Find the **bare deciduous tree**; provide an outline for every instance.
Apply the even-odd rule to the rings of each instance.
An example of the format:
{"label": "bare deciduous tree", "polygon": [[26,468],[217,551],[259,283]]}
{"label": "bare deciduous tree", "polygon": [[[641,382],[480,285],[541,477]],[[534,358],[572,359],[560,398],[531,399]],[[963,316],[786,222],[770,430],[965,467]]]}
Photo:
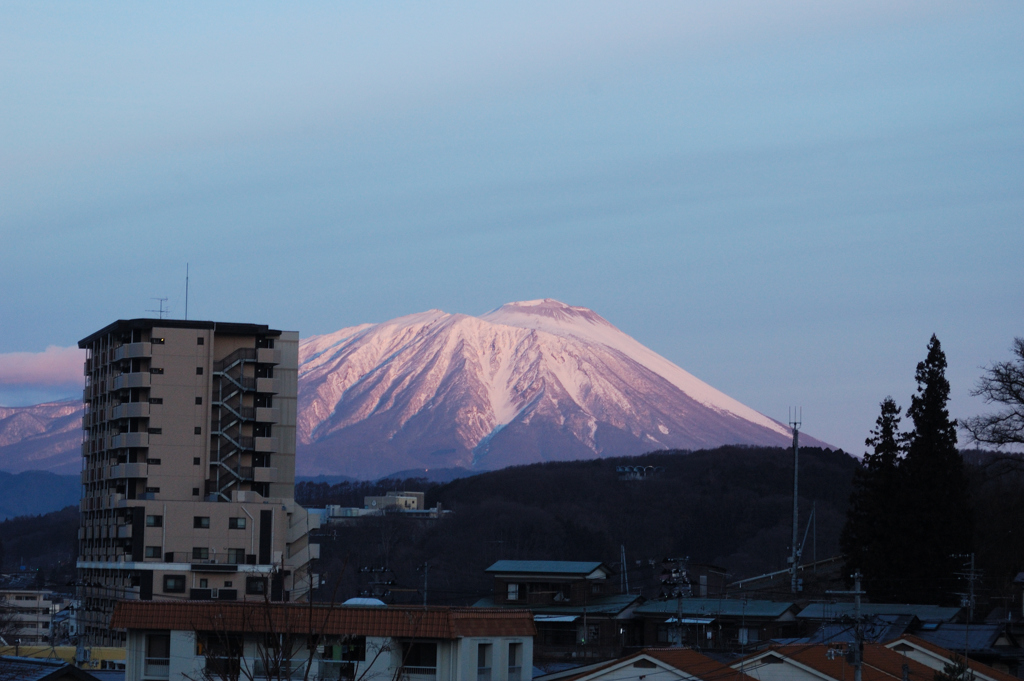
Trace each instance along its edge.
{"label": "bare deciduous tree", "polygon": [[1012,351],[1015,356],[1012,360],[993,363],[982,376],[971,395],[983,397],[986,403],[1002,405],[1007,408],[994,413],[982,415],[964,420],[962,426],[974,442],[999,448],[1016,445],[1024,445],[1024,337],[1017,337],[1014,341]]}

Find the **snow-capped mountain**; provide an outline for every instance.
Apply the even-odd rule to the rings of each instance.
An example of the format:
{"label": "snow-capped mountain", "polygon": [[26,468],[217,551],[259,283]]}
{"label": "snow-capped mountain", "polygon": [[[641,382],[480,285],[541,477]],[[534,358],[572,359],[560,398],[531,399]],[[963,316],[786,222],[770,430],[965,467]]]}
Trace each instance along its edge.
{"label": "snow-capped mountain", "polygon": [[[478,318],[433,310],[377,324],[366,324],[303,340],[300,349],[297,473],[305,475],[340,474],[369,479],[401,470],[458,467],[484,470],[531,462],[629,455],[665,448],[698,449],[730,444],[785,446],[791,443],[791,430],[716,390],[626,335],[593,311],[548,299],[507,304]],[[806,437],[808,445],[824,444]]]}
{"label": "snow-capped mountain", "polygon": [[79,400],[66,400],[23,407],[0,407],[0,469],[10,472],[19,472],[33,470],[44,470],[62,474],[78,474],[81,470],[81,455],[83,403]]}
{"label": "snow-capped mountain", "polygon": [[[593,311],[548,299],[507,304],[478,318],[433,310],[377,324],[366,324],[303,340],[300,345],[297,473],[375,478],[399,471],[446,468],[486,470],[534,462],[637,454],[657,449],[697,449],[729,444],[789,446],[791,430],[716,390],[623,333]],[[48,470],[59,473],[79,472],[82,404],[73,400],[18,408],[0,408],[0,471]],[[803,435],[802,442],[815,447],[825,444]]]}

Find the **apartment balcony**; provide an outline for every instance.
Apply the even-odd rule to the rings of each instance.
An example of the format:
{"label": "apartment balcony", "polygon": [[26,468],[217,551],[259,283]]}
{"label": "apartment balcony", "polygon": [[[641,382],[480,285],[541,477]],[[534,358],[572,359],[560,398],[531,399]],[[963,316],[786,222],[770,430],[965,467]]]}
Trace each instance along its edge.
{"label": "apartment balcony", "polygon": [[113,353],[112,361],[117,361],[125,359],[148,357],[152,357],[151,344],[149,343],[138,342],[125,344],[115,349]]}
{"label": "apartment balcony", "polygon": [[278,438],[274,437],[253,437],[254,450],[257,452],[275,452],[279,451],[279,443]]}
{"label": "apartment balcony", "polygon": [[118,390],[132,388],[150,387],[151,383],[151,374],[147,372],[133,372],[131,373],[123,373],[117,376],[113,380],[113,390]]}
{"label": "apartment balcony", "polygon": [[293,524],[288,527],[286,537],[286,542],[290,544],[297,541],[303,536],[319,528],[320,526],[320,515],[308,514],[305,521],[301,520]]}
{"label": "apartment balcony", "polygon": [[266,348],[258,348],[256,354],[256,361],[265,364],[281,364],[281,351],[276,349]]}
{"label": "apartment balcony", "polygon": [[275,394],[280,392],[279,385],[279,380],[275,378],[256,378],[256,392],[263,393],[271,393]]}
{"label": "apartment balcony", "polygon": [[277,482],[278,478],[278,469],[274,467],[257,467],[252,469],[253,477],[253,482],[268,483]]}
{"label": "apartment balcony", "polygon": [[112,409],[111,418],[114,419],[146,417],[150,416],[150,404],[147,402],[131,402],[118,405]]}
{"label": "apartment balcony", "polygon": [[276,408],[259,407],[255,409],[255,421],[267,423],[276,423],[280,422],[280,410]]}
{"label": "apartment balcony", "polygon": [[124,464],[118,464],[111,467],[110,478],[144,478],[148,477],[148,465],[145,463],[126,463]]}
{"label": "apartment balcony", "polygon": [[133,447],[149,447],[149,433],[135,432],[137,433],[123,433],[112,437],[110,443],[110,447],[115,449]]}
{"label": "apartment balcony", "polygon": [[319,544],[310,544],[285,560],[285,565],[289,567],[297,568],[307,564],[311,560],[320,558],[320,548]]}

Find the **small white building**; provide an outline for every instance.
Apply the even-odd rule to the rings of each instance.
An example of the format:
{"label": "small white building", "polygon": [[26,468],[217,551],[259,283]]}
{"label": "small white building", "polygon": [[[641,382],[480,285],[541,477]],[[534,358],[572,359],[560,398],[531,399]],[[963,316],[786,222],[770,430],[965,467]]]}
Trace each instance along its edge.
{"label": "small white building", "polygon": [[117,605],[111,626],[128,630],[126,681],[301,679],[343,681],[349,679],[408,679],[412,681],[529,681],[532,677],[534,623],[530,611],[485,608],[335,606],[300,604],[237,602],[161,602],[123,601]]}

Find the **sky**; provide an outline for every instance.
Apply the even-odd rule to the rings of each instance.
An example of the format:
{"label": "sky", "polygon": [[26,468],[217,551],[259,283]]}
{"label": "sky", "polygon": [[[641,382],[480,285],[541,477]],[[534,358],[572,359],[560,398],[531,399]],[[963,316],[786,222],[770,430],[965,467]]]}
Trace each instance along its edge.
{"label": "sky", "polygon": [[0,16],[0,405],[22,405],[81,393],[76,341],[115,319],[151,316],[164,297],[171,317],[184,317],[186,264],[189,318],[264,323],[308,336],[434,308],[477,315],[511,301],[550,298],[591,308],[650,348],[727,394],[780,421],[801,405],[804,432],[858,454],[887,394],[906,407],[915,388],[914,370],[934,332],[947,352],[953,417],[979,414],[987,406],[969,394],[986,364],[1008,358],[1024,312],[1024,19],[1019,2],[753,2],[343,3],[2,3]]}

